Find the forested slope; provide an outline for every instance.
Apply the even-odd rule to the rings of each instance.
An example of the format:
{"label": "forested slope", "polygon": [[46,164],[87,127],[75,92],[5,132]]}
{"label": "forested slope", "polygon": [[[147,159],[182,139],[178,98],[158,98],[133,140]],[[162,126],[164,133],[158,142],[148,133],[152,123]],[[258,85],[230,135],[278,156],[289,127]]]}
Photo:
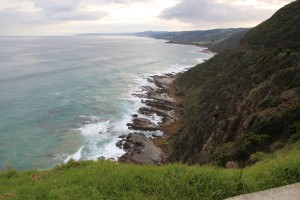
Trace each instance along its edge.
{"label": "forested slope", "polygon": [[213,162],[219,165],[224,165],[229,161],[237,161],[240,166],[256,162],[257,155],[261,152],[272,152],[288,144],[299,140],[300,136],[300,43],[300,1],[298,0],[282,8],[271,18],[251,30],[241,39],[240,48],[226,51],[217,55],[210,60],[191,69],[182,75],[176,82],[178,94],[184,94],[185,98],[183,122],[183,126],[179,132],[170,139],[171,145],[171,151],[170,160],[193,164],[199,163],[201,164]]}

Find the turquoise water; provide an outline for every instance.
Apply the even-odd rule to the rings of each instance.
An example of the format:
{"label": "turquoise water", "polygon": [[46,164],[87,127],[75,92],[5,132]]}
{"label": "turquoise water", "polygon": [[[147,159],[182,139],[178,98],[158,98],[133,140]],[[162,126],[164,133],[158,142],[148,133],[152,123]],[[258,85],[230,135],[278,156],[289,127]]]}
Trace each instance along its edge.
{"label": "turquoise water", "polygon": [[96,159],[101,156],[108,158],[116,158],[124,153],[115,146],[118,136],[129,133],[126,126],[139,106],[140,100],[131,96],[141,85],[148,84],[143,77],[148,75],[166,72],[179,71],[187,67],[191,67],[205,59],[211,58],[211,54],[203,53],[200,48],[194,46],[165,44],[165,41],[147,38],[127,37],[65,36],[67,37],[0,37],[0,160],[0,170],[12,165],[15,169],[27,169],[36,168],[43,169],[52,167],[69,159]]}

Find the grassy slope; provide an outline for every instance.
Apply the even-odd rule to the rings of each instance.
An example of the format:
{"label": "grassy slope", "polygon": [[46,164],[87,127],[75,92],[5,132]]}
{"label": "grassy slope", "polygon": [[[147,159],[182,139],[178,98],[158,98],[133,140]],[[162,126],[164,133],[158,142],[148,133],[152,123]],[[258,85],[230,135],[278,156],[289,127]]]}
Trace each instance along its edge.
{"label": "grassy slope", "polygon": [[251,167],[240,170],[235,169],[229,170],[222,169],[210,166],[188,166],[177,164],[168,165],[159,167],[122,164],[114,163],[107,161],[100,161],[70,162],[66,165],[58,166],[49,171],[33,171],[19,172],[9,169],[5,172],[0,172],[0,199],[66,199],[211,199],[215,200],[284,185],[295,183],[300,181],[300,143],[289,148],[284,149],[261,162]]}

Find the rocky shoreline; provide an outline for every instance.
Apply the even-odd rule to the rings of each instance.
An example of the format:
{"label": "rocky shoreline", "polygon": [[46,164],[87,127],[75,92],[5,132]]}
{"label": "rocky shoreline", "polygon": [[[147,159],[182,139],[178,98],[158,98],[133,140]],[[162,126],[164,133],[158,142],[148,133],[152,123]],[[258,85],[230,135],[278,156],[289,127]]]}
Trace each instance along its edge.
{"label": "rocky shoreline", "polygon": [[[163,142],[170,134],[167,127],[171,126],[178,121],[178,117],[176,114],[176,107],[178,107],[174,87],[173,81],[178,77],[179,73],[169,73],[167,74],[150,76],[146,78],[150,85],[141,87],[140,90],[132,95],[141,98],[143,106],[137,110],[137,113],[132,115],[132,122],[127,124],[128,128],[132,132],[127,135],[120,136],[120,140],[115,144],[120,148],[127,152],[117,160],[120,162],[141,164],[160,165],[166,162],[166,153],[162,147]],[[145,136],[144,132],[150,133],[151,137]]]}

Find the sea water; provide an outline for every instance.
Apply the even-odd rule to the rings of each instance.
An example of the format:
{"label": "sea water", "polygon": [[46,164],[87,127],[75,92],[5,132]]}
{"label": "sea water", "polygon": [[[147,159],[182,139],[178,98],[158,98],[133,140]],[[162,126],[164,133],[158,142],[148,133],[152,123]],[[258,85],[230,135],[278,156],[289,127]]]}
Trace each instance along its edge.
{"label": "sea water", "polygon": [[167,44],[162,40],[138,37],[69,36],[62,37],[0,37],[0,170],[10,165],[17,169],[46,169],[72,159],[78,160],[97,159],[101,157],[116,159],[125,152],[114,145],[120,136],[129,132],[126,125],[131,121],[131,115],[135,114],[140,104],[140,99],[132,96],[141,86],[147,84],[146,77],[150,75],[182,71],[213,56],[209,53],[205,53],[202,48],[194,46]]}

